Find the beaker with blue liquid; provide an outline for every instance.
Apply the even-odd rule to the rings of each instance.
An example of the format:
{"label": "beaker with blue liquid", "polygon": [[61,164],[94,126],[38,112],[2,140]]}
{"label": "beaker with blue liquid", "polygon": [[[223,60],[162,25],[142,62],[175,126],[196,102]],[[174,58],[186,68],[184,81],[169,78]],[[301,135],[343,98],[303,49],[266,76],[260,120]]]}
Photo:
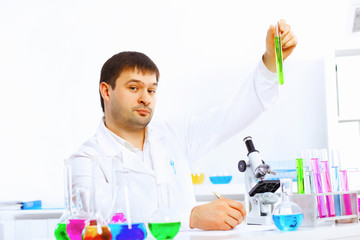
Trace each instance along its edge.
{"label": "beaker with blue liquid", "polygon": [[281,231],[294,231],[298,229],[302,223],[304,216],[300,207],[296,203],[292,201],[291,197],[292,193],[292,179],[288,178],[283,178],[285,179],[280,179],[281,187],[281,203],[278,204],[273,211],[272,218],[273,216],[273,221],[276,227]]}

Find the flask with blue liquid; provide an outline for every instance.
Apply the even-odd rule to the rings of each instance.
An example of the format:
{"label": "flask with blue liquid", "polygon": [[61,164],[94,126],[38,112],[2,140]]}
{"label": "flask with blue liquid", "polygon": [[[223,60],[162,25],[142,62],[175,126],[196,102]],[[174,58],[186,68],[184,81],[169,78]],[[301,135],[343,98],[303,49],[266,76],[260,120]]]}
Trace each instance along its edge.
{"label": "flask with blue liquid", "polygon": [[132,206],[131,205],[129,189],[128,176],[129,172],[119,167],[115,160],[113,160],[113,200],[109,218],[108,219],[109,226],[112,234],[112,240],[122,239],[123,240],[143,240],[147,237],[147,233],[145,225],[140,214],[136,211],[136,207]]}
{"label": "flask with blue liquid", "polygon": [[292,179],[288,178],[283,178],[285,179],[280,179],[281,187],[281,203],[278,204],[273,211],[272,218],[273,216],[273,221],[275,225],[279,230],[284,231],[293,231],[297,230],[302,223],[304,217],[301,209],[296,203],[292,202],[291,196],[292,194]]}

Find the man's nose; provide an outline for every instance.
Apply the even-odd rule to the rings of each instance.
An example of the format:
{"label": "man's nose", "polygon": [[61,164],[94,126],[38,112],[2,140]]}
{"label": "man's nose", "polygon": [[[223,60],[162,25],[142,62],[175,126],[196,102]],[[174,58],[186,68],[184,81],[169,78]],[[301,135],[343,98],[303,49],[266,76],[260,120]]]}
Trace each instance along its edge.
{"label": "man's nose", "polygon": [[138,103],[143,105],[148,106],[151,102],[151,100],[149,94],[147,92],[143,92],[139,97],[138,99]]}

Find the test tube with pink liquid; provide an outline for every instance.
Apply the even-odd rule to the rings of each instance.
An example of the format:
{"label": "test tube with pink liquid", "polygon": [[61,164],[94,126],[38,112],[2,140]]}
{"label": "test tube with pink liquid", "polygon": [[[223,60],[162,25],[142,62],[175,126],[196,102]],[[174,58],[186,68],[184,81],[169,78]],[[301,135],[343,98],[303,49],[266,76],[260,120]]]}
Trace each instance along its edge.
{"label": "test tube with pink liquid", "polygon": [[[340,181],[341,191],[349,191],[348,179],[347,174],[347,170],[340,170]],[[345,215],[352,215],[352,210],[350,194],[343,194],[343,198],[345,211]]]}
{"label": "test tube with pink liquid", "polygon": [[[314,177],[315,187],[316,194],[317,193],[323,193],[323,189],[322,184],[321,175],[318,158],[312,158],[311,161],[311,165]],[[317,196],[318,214],[319,218],[324,218],[327,216],[326,211],[326,207],[325,200],[324,196]]]}

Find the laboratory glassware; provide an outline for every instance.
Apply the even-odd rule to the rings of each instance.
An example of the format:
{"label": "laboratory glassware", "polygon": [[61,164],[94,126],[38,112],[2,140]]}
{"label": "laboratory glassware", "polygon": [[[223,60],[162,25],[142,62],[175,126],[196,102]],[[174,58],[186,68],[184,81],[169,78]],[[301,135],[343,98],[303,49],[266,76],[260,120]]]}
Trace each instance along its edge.
{"label": "laboratory glassware", "polygon": [[[331,150],[330,167],[330,174],[332,186],[332,191],[337,192],[341,191],[340,190],[340,177],[339,179],[340,162],[339,154],[338,150]],[[334,195],[334,199],[335,211],[336,216],[341,216],[341,199],[340,195]]]}
{"label": "laboratory glassware", "polygon": [[89,190],[87,189],[77,188],[75,192],[75,209],[72,213],[71,217],[68,222],[67,227],[67,231],[68,235],[71,240],[83,240],[81,239],[82,235],[82,232],[85,226],[86,219],[88,219],[89,215],[89,210],[87,206],[90,197],[89,196]]}
{"label": "laboratory glassware", "polygon": [[155,212],[151,214],[148,225],[148,227],[152,235],[158,240],[168,239],[172,239],[176,236],[179,231],[181,224],[179,215],[171,208],[170,203],[170,187],[168,183],[157,184],[158,202],[158,208]]}
{"label": "laboratory glassware", "polygon": [[99,168],[98,162],[96,158],[92,157],[91,159],[92,163],[92,170],[90,188],[90,215],[86,221],[84,229],[82,233],[82,240],[111,240],[112,238],[111,232],[104,219],[101,214],[100,210],[98,210],[96,202],[96,185],[95,187],[96,172]]}
{"label": "laboratory glassware", "polygon": [[[311,164],[313,172],[314,177],[315,189],[316,193],[323,193],[323,189],[321,175],[320,169],[319,162],[318,158],[312,158],[311,160]],[[325,199],[323,195],[319,195],[321,196],[317,196],[317,198],[318,214],[319,218],[325,218],[327,215],[326,210],[326,206]]]}
{"label": "laboratory glassware", "polygon": [[[347,174],[347,170],[340,170],[340,179],[341,191],[349,191],[348,179]],[[343,198],[345,211],[345,215],[352,215],[352,210],[350,194],[343,194]]]}
{"label": "laboratory glassware", "polygon": [[275,25],[275,47],[276,65],[278,77],[278,81],[281,86],[284,82],[283,71],[283,55],[282,50],[281,33],[279,23],[278,21]]}
{"label": "laboratory glassware", "polygon": [[304,188],[305,194],[308,194],[315,193],[314,184],[313,172],[312,171],[310,165],[311,152],[308,148],[307,150],[303,150],[301,154],[303,159],[303,163],[304,179]]}
{"label": "laboratory glassware", "polygon": [[297,182],[298,194],[303,194],[305,193],[304,184],[304,177],[303,164],[303,160],[302,158],[298,158],[297,160],[296,158],[296,166],[297,178]]}
{"label": "laboratory glassware", "polygon": [[136,209],[134,208],[131,210],[129,194],[128,179],[128,172],[123,170],[119,169],[116,164],[116,158],[113,161],[113,199],[110,214],[108,218],[109,226],[111,230],[113,240],[121,239],[128,240],[142,240],[147,237],[147,233],[146,228],[144,224],[140,219],[141,218],[138,214],[134,214]]}
{"label": "laboratory glassware", "polygon": [[205,178],[205,174],[203,173],[192,173],[191,175],[192,179],[192,183],[195,184],[201,184],[203,183]]}
{"label": "laboratory glassware", "polygon": [[64,163],[64,210],[61,216],[54,233],[57,240],[70,240],[70,239],[67,233],[66,227],[71,215],[71,204],[70,206],[71,198],[71,193],[72,189],[71,182],[71,171],[70,160],[65,158]]}
{"label": "laboratory glassware", "polygon": [[[325,192],[329,193],[332,192],[331,187],[331,182],[329,170],[328,165],[328,161],[321,161],[321,173],[323,180],[324,184],[324,188]],[[334,217],[336,216],[335,212],[335,208],[333,195],[326,195],[326,205],[329,218],[330,217]]]}
{"label": "laboratory glassware", "polygon": [[292,180],[288,178],[284,178],[280,180],[281,188],[281,203],[278,204],[273,211],[272,215],[274,224],[279,230],[284,231],[294,231],[298,229],[302,223],[304,216],[302,211],[300,207],[296,203],[292,201],[291,197],[292,193]]}

